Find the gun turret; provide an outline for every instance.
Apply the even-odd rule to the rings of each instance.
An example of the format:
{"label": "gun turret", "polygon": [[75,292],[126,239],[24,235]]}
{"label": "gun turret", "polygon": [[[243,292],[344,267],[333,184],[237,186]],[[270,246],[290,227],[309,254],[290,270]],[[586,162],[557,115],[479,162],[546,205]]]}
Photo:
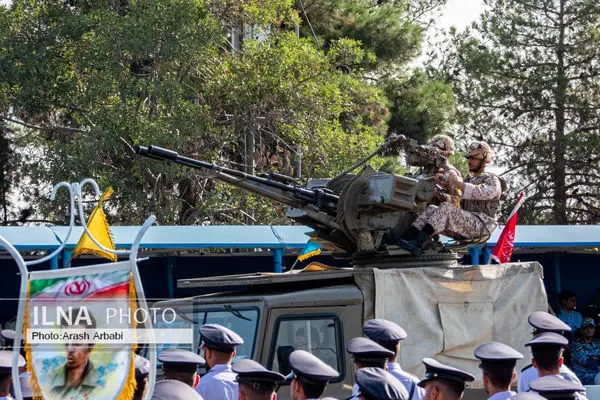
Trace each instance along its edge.
{"label": "gun turret", "polygon": [[[180,155],[174,151],[154,146],[135,146],[136,154],[155,159],[169,161],[192,168],[206,171],[210,177],[247,190],[288,206],[287,216],[302,224],[315,228],[314,237],[339,253],[352,255],[376,252],[382,245],[394,243],[412,223],[417,213],[433,196],[430,180],[377,172],[365,162],[377,154],[404,149],[408,158],[420,166],[431,165],[439,170],[439,152],[430,151],[429,146],[421,146],[401,135],[393,135],[376,151],[333,179],[327,180],[309,181],[306,187],[300,186],[291,179],[283,179],[278,175],[261,177]],[[359,173],[354,175],[349,172],[362,166]]]}
{"label": "gun turret", "polygon": [[210,163],[179,155],[177,152],[156,146],[135,146],[135,152],[140,155],[159,160],[169,161],[196,169],[209,171],[211,177],[264,196],[273,200],[292,207],[302,207],[307,204],[311,204],[328,214],[335,215],[337,211],[337,203],[339,198],[325,189],[310,190],[297,186],[286,184],[274,179],[260,177]]}

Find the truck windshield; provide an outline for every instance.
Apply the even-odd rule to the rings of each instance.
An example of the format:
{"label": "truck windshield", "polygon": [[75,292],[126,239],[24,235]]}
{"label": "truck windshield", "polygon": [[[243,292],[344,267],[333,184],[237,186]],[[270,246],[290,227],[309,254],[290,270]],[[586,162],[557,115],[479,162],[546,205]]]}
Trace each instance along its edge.
{"label": "truck windshield", "polygon": [[243,338],[244,343],[237,347],[235,361],[240,359],[251,358],[254,347],[259,311],[258,307],[241,307],[239,308],[230,305],[214,308],[182,308],[178,307],[174,308],[177,314],[177,321],[169,326],[193,327],[194,342],[192,346],[188,345],[159,345],[157,349],[159,353],[168,348],[183,348],[201,354],[200,343],[199,327],[204,324],[218,324],[226,327],[232,330],[238,334]]}

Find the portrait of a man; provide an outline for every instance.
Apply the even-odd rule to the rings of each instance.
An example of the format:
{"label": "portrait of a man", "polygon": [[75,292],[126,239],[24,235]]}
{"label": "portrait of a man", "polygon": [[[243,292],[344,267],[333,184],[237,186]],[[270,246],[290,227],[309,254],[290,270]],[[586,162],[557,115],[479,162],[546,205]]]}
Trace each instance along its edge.
{"label": "portrait of a man", "polygon": [[[69,343],[65,343],[66,361],[63,365],[55,370],[49,375],[48,380],[51,390],[51,395],[53,399],[66,399],[79,400],[90,399],[94,391],[99,389],[101,378],[99,373],[90,359],[90,355],[94,348],[94,344],[90,343]],[[83,323],[75,326],[71,325],[67,325],[64,321],[60,324],[62,329],[72,328],[81,329],[96,329],[96,321],[93,316],[89,314],[91,324],[87,323]],[[78,310],[73,310],[75,316]]]}

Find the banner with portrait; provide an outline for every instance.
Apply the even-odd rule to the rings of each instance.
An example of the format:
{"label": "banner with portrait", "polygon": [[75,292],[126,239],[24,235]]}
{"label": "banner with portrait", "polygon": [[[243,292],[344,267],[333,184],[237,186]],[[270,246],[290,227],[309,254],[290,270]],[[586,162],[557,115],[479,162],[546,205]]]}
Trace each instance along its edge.
{"label": "banner with portrait", "polygon": [[121,262],[83,267],[30,272],[27,300],[24,322],[24,335],[28,369],[32,374],[31,385],[36,395],[48,400],[59,399],[87,400],[104,399],[131,399],[135,390],[135,376],[133,357],[136,345],[135,330],[136,294],[130,270],[130,262]]}

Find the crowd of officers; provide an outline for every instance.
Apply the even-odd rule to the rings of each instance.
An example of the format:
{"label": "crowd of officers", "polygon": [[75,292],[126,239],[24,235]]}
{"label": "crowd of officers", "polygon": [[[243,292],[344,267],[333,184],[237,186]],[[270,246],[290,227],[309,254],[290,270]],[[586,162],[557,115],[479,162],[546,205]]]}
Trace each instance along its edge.
{"label": "crowd of officers", "polygon": [[[233,363],[236,348],[244,340],[234,332],[220,325],[208,324],[201,327],[203,357],[195,353],[180,349],[162,351],[157,357],[163,364],[163,380],[156,383],[152,399],[158,400],[234,400],[275,400],[278,388],[288,381],[291,400],[330,399],[323,396],[329,381],[338,377],[338,372],[311,353],[303,350],[295,350],[288,356],[292,373],[287,376],[267,369],[253,360],[245,359]],[[474,381],[475,377],[469,373],[429,358],[422,359],[427,372],[421,380],[403,370],[397,362],[401,342],[408,336],[401,327],[391,321],[376,319],[365,322],[363,327],[364,337],[350,339],[346,348],[355,365],[355,382],[350,399],[375,400],[458,400],[462,398],[466,383]],[[485,390],[491,400],[586,399],[585,390],[575,375],[563,363],[562,353],[569,342],[562,336],[571,329],[557,318],[545,312],[533,312],[527,320],[533,328],[533,338],[526,345],[532,351],[532,364],[522,370],[518,377],[518,393],[511,391],[511,385],[517,377],[516,364],[524,356],[509,346],[497,342],[485,343],[475,348],[474,355],[479,360]],[[136,396],[141,399],[145,391],[144,378],[149,372],[150,364],[143,358],[135,366],[141,379]],[[196,369],[203,364],[209,372],[199,380]]]}
{"label": "crowd of officers", "polygon": [[[279,387],[287,381],[292,400],[335,399],[322,397],[330,380],[340,377],[338,372],[311,353],[303,350],[295,350],[288,357],[292,372],[287,376],[267,369],[253,360],[245,359],[234,362],[237,346],[243,343],[243,339],[230,329],[217,324],[207,324],[200,327],[202,355],[182,349],[171,349],[160,352],[157,359],[162,363],[163,379],[155,383],[152,400],[276,400]],[[467,382],[473,382],[475,377],[469,373],[429,358],[422,359],[426,372],[424,378],[419,379],[403,370],[397,361],[401,341],[407,337],[406,332],[395,323],[382,319],[366,321],[363,327],[365,337],[352,338],[345,347],[355,363],[355,382],[350,399],[375,400],[461,400]],[[533,327],[532,340],[525,344],[532,351],[532,364],[522,369],[518,377],[517,393],[511,390],[511,385],[517,377],[516,364],[524,356],[509,346],[497,342],[483,343],[475,349],[474,356],[479,359],[483,383],[490,400],[585,399],[585,390],[576,376],[563,363],[562,354],[568,343],[563,335],[571,330],[569,326],[549,313],[537,311],[528,316],[528,323]],[[151,364],[146,358],[135,355],[135,369],[137,386],[134,399],[141,400],[147,393]],[[0,354],[0,399],[10,399],[12,351],[2,350]],[[32,396],[27,373],[23,373],[20,384],[25,398]],[[208,372],[200,378],[197,371],[200,366],[206,367]],[[19,367],[25,366],[25,360],[21,357]]]}

